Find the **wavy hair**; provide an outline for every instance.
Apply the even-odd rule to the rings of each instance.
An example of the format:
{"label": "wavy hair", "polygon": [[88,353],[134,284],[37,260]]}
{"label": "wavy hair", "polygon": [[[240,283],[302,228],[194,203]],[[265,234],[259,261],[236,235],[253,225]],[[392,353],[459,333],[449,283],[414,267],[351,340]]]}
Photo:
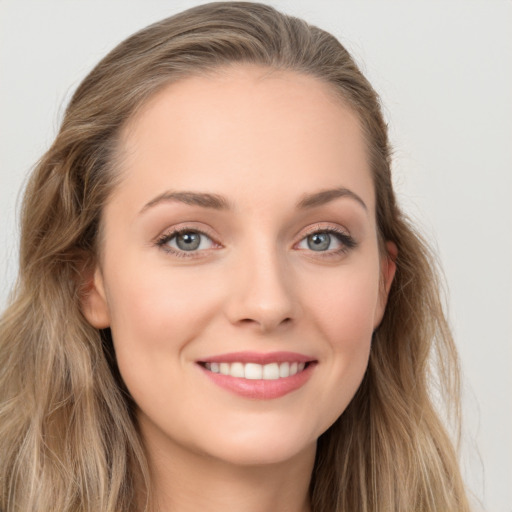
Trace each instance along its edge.
{"label": "wavy hair", "polygon": [[378,96],[344,47],[331,34],[263,4],[244,2],[219,2],[196,7],[147,27],[121,43],[98,64],[79,86],[68,105],[56,140],[37,165],[26,188],[22,209],[19,277],[10,302],[0,321],[0,511],[104,512],[135,511],[134,488],[149,489],[147,463],[133,413],[134,405],[119,376],[108,329],[100,332],[87,323],[81,311],[84,273],[95,264],[100,246],[101,213],[118,176],[117,146],[121,128],[152,95],[171,82],[239,63],[248,63],[306,74],[328,84],[359,117],[366,138],[376,192],[376,216],[380,240],[394,242],[398,248],[397,269],[384,318],[374,334],[368,368],[359,390],[341,417],[319,438],[310,491],[313,512],[469,511],[454,447],[444,427],[432,396],[442,399],[458,418],[458,365],[456,352],[443,310],[434,257],[397,206],[392,186],[390,148]]}

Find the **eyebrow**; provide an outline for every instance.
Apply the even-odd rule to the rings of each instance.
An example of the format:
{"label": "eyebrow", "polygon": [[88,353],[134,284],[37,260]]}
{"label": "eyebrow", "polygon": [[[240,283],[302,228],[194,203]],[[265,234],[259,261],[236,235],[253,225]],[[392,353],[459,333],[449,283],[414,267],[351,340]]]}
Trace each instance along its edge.
{"label": "eyebrow", "polygon": [[343,187],[332,189],[330,189],[311,194],[304,195],[298,203],[296,208],[301,209],[307,209],[317,207],[325,204],[338,198],[346,197],[354,199],[358,203],[366,210],[368,210],[367,206],[360,196],[348,189]]}
{"label": "eyebrow", "polygon": [[159,195],[146,204],[142,209],[140,213],[142,213],[148,209],[157,205],[158,204],[168,202],[180,202],[188,205],[214,209],[217,210],[224,210],[229,209],[229,202],[223,197],[216,194],[192,192],[185,191],[181,192],[168,191]]}
{"label": "eyebrow", "polygon": [[[180,202],[188,205],[219,210],[228,210],[230,207],[229,201],[223,196],[216,194],[185,191],[180,192],[174,191],[166,191],[150,201],[142,208],[141,213],[161,203],[172,202]],[[297,209],[307,209],[320,206],[330,202],[336,199],[345,197],[352,198],[366,210],[368,209],[363,200],[357,194],[346,188],[340,187],[338,188],[325,190],[318,192],[304,195],[297,204]]]}

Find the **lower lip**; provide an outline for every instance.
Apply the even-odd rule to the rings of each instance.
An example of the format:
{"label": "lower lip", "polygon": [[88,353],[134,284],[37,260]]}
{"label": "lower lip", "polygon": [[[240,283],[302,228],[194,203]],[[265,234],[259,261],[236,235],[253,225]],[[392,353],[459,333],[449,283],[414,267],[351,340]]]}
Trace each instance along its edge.
{"label": "lower lip", "polygon": [[256,379],[254,380],[234,377],[218,373],[214,373],[199,365],[208,378],[220,387],[232,392],[240,396],[253,399],[266,400],[278,398],[286,395],[302,387],[309,379],[316,364],[311,361],[304,370],[292,376],[272,380]]}

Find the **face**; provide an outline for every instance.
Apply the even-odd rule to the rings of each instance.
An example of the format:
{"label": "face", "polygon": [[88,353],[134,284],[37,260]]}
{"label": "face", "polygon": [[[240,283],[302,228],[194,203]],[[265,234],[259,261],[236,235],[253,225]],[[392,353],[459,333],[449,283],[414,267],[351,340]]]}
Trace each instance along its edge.
{"label": "face", "polygon": [[258,67],[240,66],[206,77],[190,78],[168,86],[149,101],[123,131],[121,180],[103,211],[104,246],[84,310],[89,321],[98,328],[110,326],[120,372],[137,405],[141,432],[148,444],[173,446],[238,464],[269,463],[287,460],[313,448],[318,437],[340,416],[356,392],[367,367],[372,333],[381,319],[394,268],[393,263],[379,254],[375,217],[375,199],[365,143],[357,117],[319,80],[290,72],[273,72]]}

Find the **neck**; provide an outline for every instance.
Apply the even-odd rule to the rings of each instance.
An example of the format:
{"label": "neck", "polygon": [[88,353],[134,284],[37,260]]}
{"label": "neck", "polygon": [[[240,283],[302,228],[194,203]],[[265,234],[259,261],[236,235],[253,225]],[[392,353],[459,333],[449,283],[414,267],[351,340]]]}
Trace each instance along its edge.
{"label": "neck", "polygon": [[246,512],[310,512],[309,486],[314,463],[316,446],[312,445],[289,460],[268,464],[246,465],[235,464],[191,451],[168,440],[164,451],[161,443],[150,442],[146,439],[146,449],[149,461],[151,477],[151,501],[154,505],[153,512],[195,512],[199,510],[206,512],[217,512],[229,510],[242,510]]}

